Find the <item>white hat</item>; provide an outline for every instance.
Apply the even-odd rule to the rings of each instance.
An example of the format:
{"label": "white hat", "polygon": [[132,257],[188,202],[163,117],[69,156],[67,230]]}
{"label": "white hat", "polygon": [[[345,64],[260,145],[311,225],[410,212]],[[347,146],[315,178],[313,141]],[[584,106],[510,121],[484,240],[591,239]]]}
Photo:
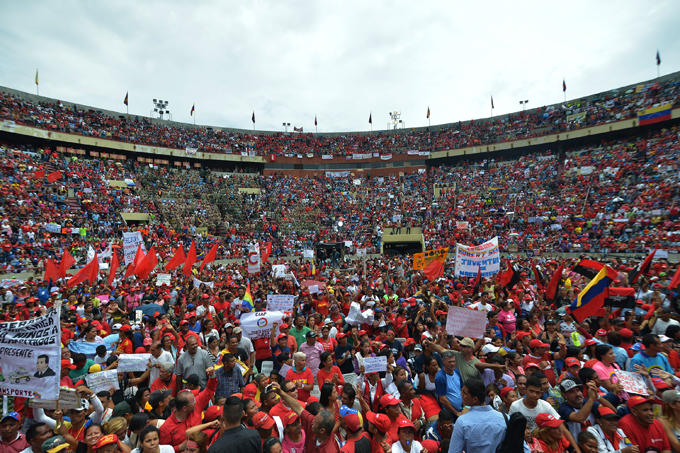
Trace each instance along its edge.
{"label": "white hat", "polygon": [[664,342],[672,341],[672,338],[668,337],[665,335],[659,335],[659,340],[660,338],[661,343],[666,343]]}
{"label": "white hat", "polygon": [[491,344],[486,344],[482,349],[482,353],[485,355],[491,353],[496,353],[498,352],[500,348],[495,346]]}
{"label": "white hat", "polygon": [[113,323],[112,330],[119,330],[122,326],[122,324],[118,323],[114,324]]}

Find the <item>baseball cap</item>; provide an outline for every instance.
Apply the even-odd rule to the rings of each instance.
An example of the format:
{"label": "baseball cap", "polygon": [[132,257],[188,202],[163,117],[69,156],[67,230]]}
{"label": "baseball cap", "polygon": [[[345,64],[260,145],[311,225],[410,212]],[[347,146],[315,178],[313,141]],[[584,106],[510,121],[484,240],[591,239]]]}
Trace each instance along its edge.
{"label": "baseball cap", "polygon": [[538,339],[534,339],[530,341],[529,347],[533,349],[536,348],[545,348],[550,346]]}
{"label": "baseball cap", "polygon": [[283,323],[278,327],[281,329],[285,329],[289,328],[289,325],[287,323]]}
{"label": "baseball cap", "polygon": [[628,399],[627,405],[629,409],[641,404],[647,403],[652,404],[652,401],[647,399],[640,396],[633,396]]}
{"label": "baseball cap", "polygon": [[510,391],[514,391],[515,389],[511,387],[508,386],[501,389],[500,395],[501,399],[505,399],[507,395]]}
{"label": "baseball cap", "polygon": [[92,365],[91,365],[88,371],[90,373],[97,373],[101,371],[102,371],[101,365],[99,364],[94,364]]}
{"label": "baseball cap", "polygon": [[155,408],[168,396],[172,394],[172,390],[166,389],[168,390],[163,390],[159,389],[152,392],[150,396],[148,401],[152,408]]}
{"label": "baseball cap", "polygon": [[482,352],[484,355],[492,353],[496,353],[498,352],[500,348],[495,346],[491,344],[487,344],[482,348]]}
{"label": "baseball cap", "polygon": [[118,444],[119,443],[118,436],[115,434],[109,434],[101,437],[97,442],[95,449],[98,449],[106,445],[114,444]]}
{"label": "baseball cap", "polygon": [[186,384],[192,385],[194,386],[198,386],[200,381],[198,375],[194,374],[192,374],[189,376],[184,380],[182,381]]}
{"label": "baseball cap", "polygon": [[565,365],[568,367],[573,366],[577,366],[581,367],[581,364],[579,360],[573,357],[568,357],[570,358],[565,359]]}
{"label": "baseball cap", "polygon": [[378,430],[382,433],[386,433],[390,430],[391,426],[391,421],[386,414],[370,412],[370,411],[366,413],[367,420],[374,425],[375,425]]}
{"label": "baseball cap", "polygon": [[340,333],[337,333],[335,337],[337,339],[335,340],[340,339],[347,337],[346,336],[346,334],[342,332],[338,332]]}
{"label": "baseball cap", "polygon": [[120,331],[127,332],[131,330],[133,328],[129,325],[128,324],[121,326],[119,329]]}
{"label": "baseball cap", "polygon": [[252,419],[253,426],[256,428],[261,428],[268,429],[272,428],[275,424],[274,419],[270,417],[267,413],[263,412],[257,412]]}
{"label": "baseball cap", "polygon": [[595,417],[597,418],[601,418],[610,419],[614,418],[618,419],[619,418],[617,414],[609,408],[603,405],[599,405],[598,409],[594,411],[595,413]]}
{"label": "baseball cap", "polygon": [[355,432],[359,430],[363,425],[363,420],[360,413],[355,409],[353,409],[345,405],[340,407],[339,412],[340,416],[344,419],[345,423],[350,431]]}
{"label": "baseball cap", "polygon": [[284,425],[284,426],[288,426],[298,420],[298,416],[295,412],[291,411],[287,416],[284,416],[282,421]]}
{"label": "baseball cap", "polygon": [[312,331],[308,332],[307,331],[306,338],[317,338],[318,336],[319,335],[315,332]]}
{"label": "baseball cap", "polygon": [[114,324],[113,323],[112,330],[120,330],[120,329],[122,326],[122,324],[118,323]]}
{"label": "baseball cap", "polygon": [[504,346],[500,348],[499,347],[498,353],[501,357],[505,357],[510,353],[514,353],[517,351]]}
{"label": "baseball cap", "polygon": [[516,335],[517,340],[519,340],[521,341],[524,337],[532,335],[530,333],[522,331],[518,331]]}
{"label": "baseball cap", "polygon": [[238,335],[236,334],[242,333],[242,329],[239,327],[235,327],[232,332],[233,335]]}
{"label": "baseball cap", "polygon": [[429,452],[438,452],[439,450],[440,442],[431,439],[427,439],[420,442],[423,449],[428,451]]}
{"label": "baseball cap", "polygon": [[17,412],[9,412],[8,414],[1,418],[0,423],[5,420],[8,419],[13,419],[17,421],[18,422],[20,422],[20,414]]}
{"label": "baseball cap", "polygon": [[572,378],[574,379],[564,379],[560,384],[560,389],[563,394],[573,389],[574,388],[578,388],[583,389],[583,385],[581,380],[577,378]]}
{"label": "baseball cap", "polygon": [[390,394],[386,394],[381,397],[380,402],[380,403],[382,407],[386,407],[392,405],[397,405],[402,401],[399,399],[395,398],[391,395]]}
{"label": "baseball cap", "polygon": [[661,342],[662,343],[668,342],[673,340],[669,337],[665,335],[659,335],[659,338]]}
{"label": "baseball cap", "polygon": [[125,414],[133,412],[130,406],[127,402],[123,401],[115,405],[112,414],[111,418],[118,417],[123,417]]}
{"label": "baseball cap", "polygon": [[69,448],[69,444],[68,443],[63,436],[55,436],[48,439],[42,443],[41,448],[44,453],[55,453],[62,450]]}
{"label": "baseball cap", "polygon": [[412,422],[408,419],[404,418],[397,419],[397,423],[398,429],[409,428],[416,430]]}
{"label": "baseball cap", "polygon": [[257,393],[257,385],[253,383],[250,383],[245,386],[242,393],[243,393],[244,397],[253,399],[256,397]]}
{"label": "baseball cap", "polygon": [[215,420],[221,416],[223,412],[223,406],[217,406],[213,405],[208,408],[204,413],[203,422],[206,423],[211,422]]}
{"label": "baseball cap", "polygon": [[288,338],[288,335],[284,333],[282,333],[277,336],[277,340],[284,338]]}
{"label": "baseball cap", "polygon": [[151,338],[148,337],[143,340],[143,345],[145,346],[150,345],[154,342],[153,341]]}
{"label": "baseball cap", "polygon": [[632,338],[633,336],[633,331],[627,328],[623,328],[619,333],[624,338]]}
{"label": "baseball cap", "polygon": [[536,418],[536,422],[537,426],[541,429],[548,427],[555,428],[559,427],[564,421],[556,418],[550,414],[544,413],[540,413]]}
{"label": "baseball cap", "polygon": [[596,335],[601,336],[605,336],[607,335],[607,331],[604,329],[599,329],[596,333]]}
{"label": "baseball cap", "polygon": [[651,380],[655,388],[661,390],[672,388],[662,379],[660,378],[652,378]]}
{"label": "baseball cap", "polygon": [[65,359],[66,360],[61,360],[61,368],[64,369],[76,369],[75,365],[73,365],[70,361]]}
{"label": "baseball cap", "polygon": [[474,341],[471,339],[467,337],[460,341],[460,345],[462,346],[469,347],[474,347]]}
{"label": "baseball cap", "polygon": [[674,390],[667,390],[663,392],[662,396],[662,400],[665,405],[671,403],[680,401],[680,391]]}

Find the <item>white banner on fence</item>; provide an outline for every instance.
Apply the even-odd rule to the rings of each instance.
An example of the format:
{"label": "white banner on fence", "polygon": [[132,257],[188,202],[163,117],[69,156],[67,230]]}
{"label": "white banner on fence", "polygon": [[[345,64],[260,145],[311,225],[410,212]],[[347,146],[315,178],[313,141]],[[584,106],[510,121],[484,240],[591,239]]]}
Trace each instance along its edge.
{"label": "white banner on fence", "polygon": [[139,371],[146,371],[148,367],[149,362],[151,358],[151,354],[123,354],[119,355],[119,361],[118,363],[117,372],[126,372],[130,371],[134,372]]}
{"label": "white banner on fence", "polygon": [[61,347],[59,309],[60,305],[57,305],[57,310],[51,310],[47,315],[25,321],[0,323],[0,372],[4,379],[0,383],[0,395],[56,400],[59,396],[61,367]]}
{"label": "white banner on fence", "polygon": [[[284,313],[280,311],[268,311],[264,312],[260,312],[246,313],[241,316],[241,327],[243,330],[243,336],[252,340],[260,338],[270,338],[273,322],[279,322],[279,326],[284,317]],[[275,335],[276,337],[279,333],[278,326]]]}
{"label": "white banner on fence", "polygon": [[156,280],[156,286],[160,286],[164,284],[168,286],[170,286],[171,279],[171,275],[163,273],[164,274],[158,274]]}
{"label": "white banner on fence", "polygon": [[101,391],[107,391],[111,389],[119,390],[119,383],[117,375],[117,370],[109,370],[96,373],[85,376],[85,379],[88,387],[95,394]]}
{"label": "white banner on fence", "polygon": [[387,368],[387,356],[379,356],[377,357],[366,357],[363,359],[364,365],[364,373],[367,374],[375,372],[386,372]]}
{"label": "white banner on fence", "polygon": [[267,310],[286,312],[292,312],[294,304],[294,295],[267,295]]}
{"label": "white banner on fence", "polygon": [[[60,387],[58,395],[61,410],[76,409],[81,409],[81,400],[74,389],[66,387]],[[29,405],[33,408],[40,408],[50,410],[56,410],[57,399],[31,399]]]}
{"label": "white banner on fence", "polygon": [[460,244],[456,245],[455,276],[476,277],[480,268],[482,277],[489,277],[494,275],[500,271],[500,252],[498,244],[498,236],[478,246],[467,246]]}
{"label": "white banner on fence", "polygon": [[449,306],[446,328],[446,332],[451,335],[474,338],[480,338],[484,337],[486,326],[486,312],[465,308]]}
{"label": "white banner on fence", "polygon": [[143,251],[146,253],[146,250],[141,233],[142,232],[136,231],[138,232],[123,232],[123,247],[125,262],[126,266],[133,262],[139,245],[141,245]]}

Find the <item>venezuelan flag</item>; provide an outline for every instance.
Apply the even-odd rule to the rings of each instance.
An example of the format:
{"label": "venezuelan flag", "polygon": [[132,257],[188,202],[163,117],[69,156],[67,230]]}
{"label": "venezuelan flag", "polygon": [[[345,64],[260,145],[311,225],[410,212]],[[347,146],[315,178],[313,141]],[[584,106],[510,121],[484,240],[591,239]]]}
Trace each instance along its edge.
{"label": "venezuelan flag", "polygon": [[603,266],[596,276],[589,283],[567,310],[579,323],[585,319],[596,314],[603,305],[608,295],[608,290],[611,280],[607,274],[607,266]]}
{"label": "venezuelan flag", "polygon": [[253,310],[254,309],[254,305],[252,295],[250,289],[250,284],[249,282],[244,296],[242,300],[242,305],[243,309],[248,311],[249,312]]}
{"label": "venezuelan flag", "polygon": [[638,111],[639,126],[650,124],[652,124],[671,119],[672,109],[672,103],[668,103],[660,106]]}

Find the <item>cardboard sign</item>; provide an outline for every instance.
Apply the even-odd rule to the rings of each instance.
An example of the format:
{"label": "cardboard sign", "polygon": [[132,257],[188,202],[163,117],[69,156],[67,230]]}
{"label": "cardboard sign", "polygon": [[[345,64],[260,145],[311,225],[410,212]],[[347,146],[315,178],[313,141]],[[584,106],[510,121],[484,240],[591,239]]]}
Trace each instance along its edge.
{"label": "cardboard sign", "polygon": [[386,372],[387,368],[387,357],[383,356],[379,356],[377,357],[365,357],[363,361],[364,361],[364,373],[367,374],[375,372]]}
{"label": "cardboard sign", "polygon": [[138,372],[146,371],[148,367],[149,362],[151,358],[151,354],[121,354],[119,357],[119,361],[117,369],[117,372]]}
{"label": "cardboard sign", "polygon": [[486,325],[486,312],[453,306],[449,308],[446,327],[446,332],[452,335],[473,338],[483,338],[485,333]]}
{"label": "cardboard sign", "polygon": [[616,370],[615,374],[618,379],[617,383],[623,385],[624,390],[629,393],[647,396],[648,394],[648,388],[642,375],[638,373],[634,372],[620,370]]}
{"label": "cardboard sign", "polygon": [[[59,392],[59,404],[61,410],[74,409],[81,409],[81,400],[74,389],[66,387],[60,387]],[[41,408],[55,411],[57,400],[47,399],[30,399],[30,406],[33,408]]]}

